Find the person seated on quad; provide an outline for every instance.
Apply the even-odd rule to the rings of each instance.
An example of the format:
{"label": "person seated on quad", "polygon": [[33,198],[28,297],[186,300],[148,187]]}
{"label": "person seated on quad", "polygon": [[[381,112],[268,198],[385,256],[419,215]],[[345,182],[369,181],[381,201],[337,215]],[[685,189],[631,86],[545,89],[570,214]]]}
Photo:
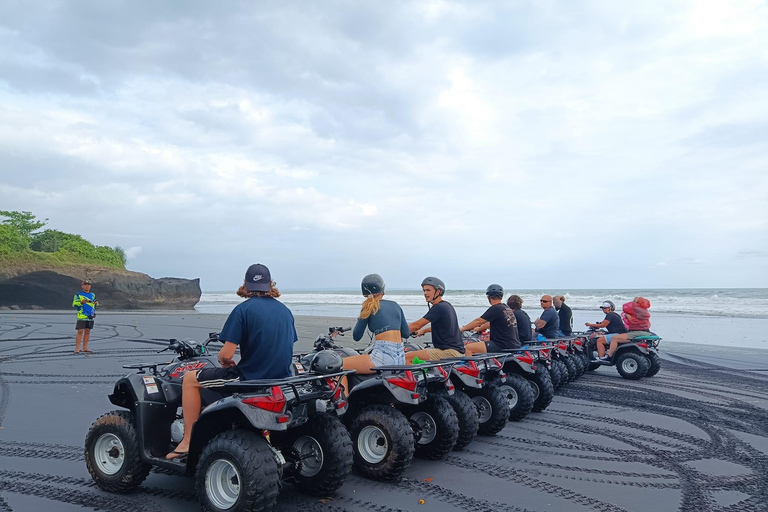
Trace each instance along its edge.
{"label": "person seated on quad", "polygon": [[[293,345],[298,339],[291,311],[283,304],[276,300],[280,295],[267,267],[258,263],[248,267],[243,285],[237,290],[237,295],[247,299],[235,307],[225,322],[219,338],[224,344],[218,355],[220,368],[204,368],[198,371],[189,371],[183,375],[182,402],[184,425],[184,437],[174,450],[167,455],[166,459],[184,458],[188,453],[193,427],[201,412],[201,388],[216,390],[227,383],[245,380],[286,378],[291,376]],[[239,345],[241,357],[239,363],[232,360]]]}
{"label": "person seated on quad", "polygon": [[534,321],[536,333],[543,336],[544,338],[551,339],[557,338],[560,327],[558,314],[552,304],[553,300],[550,295],[543,295],[540,300],[541,307],[544,310],[540,317]]}
{"label": "person seated on quad", "polygon": [[522,298],[517,295],[512,295],[507,299],[507,304],[513,311],[517,322],[519,341],[523,344],[532,340],[532,334],[531,321],[529,315],[521,309],[523,302]]}
{"label": "person seated on quad", "polygon": [[616,334],[626,333],[627,330],[620,316],[615,311],[615,306],[612,301],[606,300],[601,305],[601,309],[606,316],[602,321],[595,323],[586,322],[585,326],[595,329],[606,328],[608,332],[608,335],[597,337],[596,344],[599,359],[605,356],[605,346],[608,345]]}
{"label": "person seated on quad", "polygon": [[[371,374],[375,372],[371,368],[376,366],[397,365],[405,365],[405,355],[402,339],[410,336],[410,331],[402,309],[396,302],[383,299],[385,288],[385,284],[381,276],[377,274],[371,274],[364,277],[361,284],[362,294],[366,298],[363,303],[359,317],[353,331],[353,339],[357,341],[361,340],[367,328],[375,339],[372,351],[368,354],[343,358],[343,369],[348,370],[353,369],[359,374]],[[342,385],[348,390],[346,375],[342,380]]]}
{"label": "person seated on quad", "polygon": [[553,304],[558,314],[560,328],[559,333],[563,336],[571,336],[573,332],[573,317],[571,308],[564,303],[566,299],[564,295],[556,295],[553,299]]}
{"label": "person seated on quad", "polygon": [[650,301],[643,297],[635,297],[634,301],[623,304],[623,311],[624,323],[627,328],[627,333],[616,334],[612,337],[608,351],[605,356],[598,360],[604,363],[609,362],[616,350],[619,344],[628,342],[638,337],[645,336],[651,336],[652,334],[649,330],[651,326],[649,309],[651,305]]}
{"label": "person seated on quad", "polygon": [[473,330],[486,324],[490,323],[490,341],[482,341],[465,345],[466,356],[482,353],[493,353],[520,348],[520,342],[515,314],[507,305],[502,302],[503,294],[503,288],[497,284],[487,286],[486,296],[491,306],[478,318],[461,327],[461,331]]}
{"label": "person seated on quad", "polygon": [[432,333],[433,348],[425,349],[406,353],[406,362],[411,365],[414,358],[418,357],[423,360],[437,360],[452,357],[461,357],[465,352],[463,341],[455,310],[451,304],[442,298],[446,289],[443,281],[435,277],[426,277],[421,284],[425,299],[431,306],[427,314],[422,318],[409,324],[410,332],[417,336],[421,336],[428,332]]}

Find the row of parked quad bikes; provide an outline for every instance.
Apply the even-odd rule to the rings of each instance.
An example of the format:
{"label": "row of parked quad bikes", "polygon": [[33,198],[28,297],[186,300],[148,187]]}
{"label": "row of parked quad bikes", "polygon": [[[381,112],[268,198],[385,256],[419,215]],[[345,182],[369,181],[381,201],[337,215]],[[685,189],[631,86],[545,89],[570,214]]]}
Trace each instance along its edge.
{"label": "row of parked quad bikes", "polygon": [[[171,473],[194,475],[197,495],[204,511],[271,511],[283,481],[289,482],[305,493],[326,497],[342,486],[353,466],[359,474],[377,480],[395,480],[408,468],[414,456],[437,460],[470,444],[477,435],[495,436],[510,421],[520,421],[530,413],[544,411],[553,399],[555,390],[601,365],[592,361],[597,332],[588,332],[561,339],[533,343],[513,351],[428,362],[424,364],[375,367],[372,376],[340,370],[340,358],[360,353],[356,350],[335,344],[346,329],[335,327],[316,340],[313,352],[295,356],[293,378],[227,383],[226,395],[202,389],[204,410],[193,428],[190,452],[184,459],[166,460],[165,455],[183,438],[184,428],[180,412],[183,373],[219,364],[207,346],[219,338],[215,332],[204,343],[171,339],[168,349],[178,354],[171,363],[143,363],[124,366],[136,371],[118,380],[108,399],[122,409],[102,415],[91,427],[84,442],[87,468],[100,489],[123,494],[137,489],[154,466]],[[610,361],[624,378],[635,379],[654,376],[659,370],[658,337],[652,335],[620,346]],[[348,395],[340,384],[343,376],[348,376],[350,390]],[[482,338],[478,333],[465,333],[468,343]],[[424,348],[406,340],[405,351]]]}

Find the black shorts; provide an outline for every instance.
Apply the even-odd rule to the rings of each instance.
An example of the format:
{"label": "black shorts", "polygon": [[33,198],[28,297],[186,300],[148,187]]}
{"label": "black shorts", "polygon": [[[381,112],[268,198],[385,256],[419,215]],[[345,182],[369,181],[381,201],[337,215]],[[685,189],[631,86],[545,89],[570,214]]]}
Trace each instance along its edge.
{"label": "black shorts", "polygon": [[215,368],[205,368],[197,372],[197,380],[201,387],[210,389],[223,386],[225,384],[240,381],[240,375],[236,367],[229,367],[225,368],[221,367]]}
{"label": "black shorts", "polygon": [[76,330],[81,330],[86,329],[90,330],[93,329],[94,324],[94,320],[82,320],[78,319],[76,323]]}

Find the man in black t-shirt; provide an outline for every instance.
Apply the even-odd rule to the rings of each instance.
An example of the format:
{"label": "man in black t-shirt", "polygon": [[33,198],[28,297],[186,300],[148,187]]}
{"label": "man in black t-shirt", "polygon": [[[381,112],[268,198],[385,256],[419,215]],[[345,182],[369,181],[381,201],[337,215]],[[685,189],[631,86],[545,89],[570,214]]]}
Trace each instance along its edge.
{"label": "man in black t-shirt", "polygon": [[543,295],[540,301],[541,306],[544,311],[542,312],[541,316],[534,321],[536,328],[536,332],[548,339],[553,339],[558,337],[559,325],[559,318],[555,309],[552,305],[552,297],[549,295]]}
{"label": "man in black t-shirt", "polygon": [[480,353],[491,353],[520,348],[520,343],[516,317],[513,310],[502,302],[503,294],[503,288],[499,285],[493,284],[487,287],[486,295],[491,306],[478,318],[462,327],[460,331],[467,331],[480,327],[487,322],[490,324],[490,340],[486,342],[477,342],[466,345],[466,355],[469,356]]}
{"label": "man in black t-shirt", "polygon": [[432,306],[423,318],[409,324],[409,328],[412,334],[420,336],[428,332],[432,333],[433,348],[410,352],[406,352],[406,363],[411,364],[414,358],[418,357],[424,360],[436,360],[451,357],[461,357],[465,352],[456,314],[453,306],[441,298],[445,292],[445,285],[442,280],[434,277],[426,277],[422,283],[422,288],[426,302]]}
{"label": "man in black t-shirt", "polygon": [[521,344],[531,341],[532,335],[531,320],[527,313],[521,309],[523,302],[522,298],[517,295],[512,295],[507,299],[507,304],[513,311],[517,321],[519,338]]}
{"label": "man in black t-shirt", "polygon": [[620,315],[615,312],[615,306],[612,301],[607,300],[602,303],[601,308],[606,317],[601,322],[595,323],[586,322],[585,325],[593,329],[606,328],[609,334],[600,337],[596,340],[598,355],[601,359],[605,354],[605,346],[610,344],[611,340],[615,334],[627,333],[627,329]]}

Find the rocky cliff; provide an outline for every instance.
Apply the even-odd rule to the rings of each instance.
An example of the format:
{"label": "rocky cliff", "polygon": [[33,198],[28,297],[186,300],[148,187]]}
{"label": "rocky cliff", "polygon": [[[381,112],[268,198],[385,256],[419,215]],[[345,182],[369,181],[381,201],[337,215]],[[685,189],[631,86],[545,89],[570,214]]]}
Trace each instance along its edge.
{"label": "rocky cliff", "polygon": [[100,303],[99,309],[103,310],[166,309],[192,309],[202,296],[198,279],[165,278],[155,279],[143,273],[93,266],[77,266],[46,268],[35,265],[22,265],[0,269],[0,308],[27,309],[70,309],[74,293],[81,291],[81,280],[88,278],[92,283],[92,289]]}

